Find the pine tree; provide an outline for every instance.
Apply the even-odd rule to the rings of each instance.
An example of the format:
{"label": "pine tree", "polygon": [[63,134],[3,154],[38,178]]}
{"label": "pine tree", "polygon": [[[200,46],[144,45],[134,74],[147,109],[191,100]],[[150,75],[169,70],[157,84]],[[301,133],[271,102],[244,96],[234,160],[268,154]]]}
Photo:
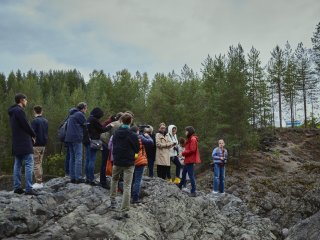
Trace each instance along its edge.
{"label": "pine tree", "polygon": [[271,59],[270,59],[268,68],[269,78],[272,84],[271,87],[274,88],[278,96],[279,120],[280,122],[280,128],[282,128],[282,107],[283,81],[285,69],[284,53],[282,49],[278,46],[276,46],[271,53]]}
{"label": "pine tree", "polygon": [[304,123],[305,129],[307,126],[307,102],[308,94],[312,92],[312,91],[316,89],[316,83],[313,78],[312,80],[311,73],[311,65],[310,58],[308,55],[307,49],[303,47],[303,43],[299,43],[297,48],[295,52],[297,69],[298,89],[301,91],[303,99],[304,119]]}
{"label": "pine tree", "polygon": [[320,22],[319,22],[316,27],[316,29],[314,33],[313,32],[313,37],[311,38],[313,47],[312,46],[313,54],[313,58],[316,65],[316,69],[319,77],[320,77]]}
{"label": "pine tree", "polygon": [[294,127],[295,117],[294,113],[297,93],[297,78],[295,58],[290,45],[288,41],[285,46],[284,55],[285,65],[285,69],[283,83],[283,94],[284,98],[289,105],[290,111],[290,115],[291,125],[292,129]]}

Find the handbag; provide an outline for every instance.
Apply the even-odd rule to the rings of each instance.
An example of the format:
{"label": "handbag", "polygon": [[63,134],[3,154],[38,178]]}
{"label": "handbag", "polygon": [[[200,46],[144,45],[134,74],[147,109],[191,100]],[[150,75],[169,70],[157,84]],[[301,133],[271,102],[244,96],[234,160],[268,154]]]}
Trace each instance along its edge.
{"label": "handbag", "polygon": [[99,139],[90,139],[90,148],[98,150],[102,150],[102,141]]}

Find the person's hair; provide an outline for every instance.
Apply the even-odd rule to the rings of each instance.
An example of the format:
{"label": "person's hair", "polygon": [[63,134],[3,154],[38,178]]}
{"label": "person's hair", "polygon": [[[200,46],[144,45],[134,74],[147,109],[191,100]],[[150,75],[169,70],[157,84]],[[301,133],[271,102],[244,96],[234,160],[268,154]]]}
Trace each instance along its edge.
{"label": "person's hair", "polygon": [[87,107],[87,103],[83,102],[81,102],[77,105],[77,109],[80,111],[86,108]]}
{"label": "person's hair", "polygon": [[37,105],[33,107],[33,111],[34,110],[36,114],[41,114],[42,112],[42,106],[38,105]]}
{"label": "person's hair", "polygon": [[22,99],[26,99],[27,97],[27,96],[21,93],[17,93],[15,96],[15,103],[18,104],[19,104]]}
{"label": "person's hair", "polygon": [[162,126],[166,127],[166,124],[163,122],[159,124],[159,128],[163,127]]}
{"label": "person's hair", "polygon": [[187,136],[188,138],[192,136],[194,133],[195,135],[195,130],[192,126],[188,126],[184,129],[188,132]]}
{"label": "person's hair", "polygon": [[129,129],[135,133],[137,133],[139,130],[139,128],[135,125],[134,125]]}
{"label": "person's hair", "polygon": [[126,113],[131,115],[133,119],[134,115],[133,112],[132,112],[128,110],[126,112],[125,110],[125,115]]}
{"label": "person's hair", "polygon": [[122,116],[124,113],[122,112],[118,112],[115,116],[115,120],[119,120]]}
{"label": "person's hair", "polygon": [[180,137],[179,140],[179,144],[183,147],[185,145],[186,141],[186,139],[182,137]]}
{"label": "person's hair", "polygon": [[128,114],[129,113],[124,113],[121,118],[121,121],[123,124],[130,125],[132,121],[132,115]]}

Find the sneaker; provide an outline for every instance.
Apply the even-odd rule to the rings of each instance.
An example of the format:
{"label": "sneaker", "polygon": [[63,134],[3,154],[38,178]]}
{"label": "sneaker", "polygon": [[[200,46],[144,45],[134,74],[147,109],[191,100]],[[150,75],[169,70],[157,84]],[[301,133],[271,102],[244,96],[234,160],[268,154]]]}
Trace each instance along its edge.
{"label": "sneaker", "polygon": [[43,188],[43,183],[36,183],[32,185],[32,188],[35,189],[39,189]]}
{"label": "sneaker", "polygon": [[35,196],[39,195],[35,190],[31,189],[30,191],[26,191],[25,194],[26,195],[31,195]]}
{"label": "sneaker", "polygon": [[98,186],[99,184],[94,181],[93,181],[89,183],[91,186]]}
{"label": "sneaker", "polygon": [[107,184],[105,183],[101,184],[100,182],[100,186],[105,189],[110,190],[110,186]]}
{"label": "sneaker", "polygon": [[14,193],[19,194],[23,194],[25,192],[22,188],[18,188],[14,190]]}
{"label": "sneaker", "polygon": [[189,189],[185,187],[181,189],[183,190],[181,191],[185,192],[189,192]]}
{"label": "sneaker", "polygon": [[192,197],[196,197],[197,196],[196,192],[192,192],[194,193],[190,193],[189,196]]}
{"label": "sneaker", "polygon": [[212,194],[218,194],[220,192],[215,191],[212,191]]}

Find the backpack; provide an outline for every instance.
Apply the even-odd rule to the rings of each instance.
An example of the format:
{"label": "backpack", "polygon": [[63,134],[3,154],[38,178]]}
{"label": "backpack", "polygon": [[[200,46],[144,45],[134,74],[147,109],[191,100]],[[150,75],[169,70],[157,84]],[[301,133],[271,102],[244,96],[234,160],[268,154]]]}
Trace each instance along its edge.
{"label": "backpack", "polygon": [[67,130],[67,126],[68,120],[66,120],[59,126],[57,134],[58,138],[61,142],[64,142],[66,135]]}

